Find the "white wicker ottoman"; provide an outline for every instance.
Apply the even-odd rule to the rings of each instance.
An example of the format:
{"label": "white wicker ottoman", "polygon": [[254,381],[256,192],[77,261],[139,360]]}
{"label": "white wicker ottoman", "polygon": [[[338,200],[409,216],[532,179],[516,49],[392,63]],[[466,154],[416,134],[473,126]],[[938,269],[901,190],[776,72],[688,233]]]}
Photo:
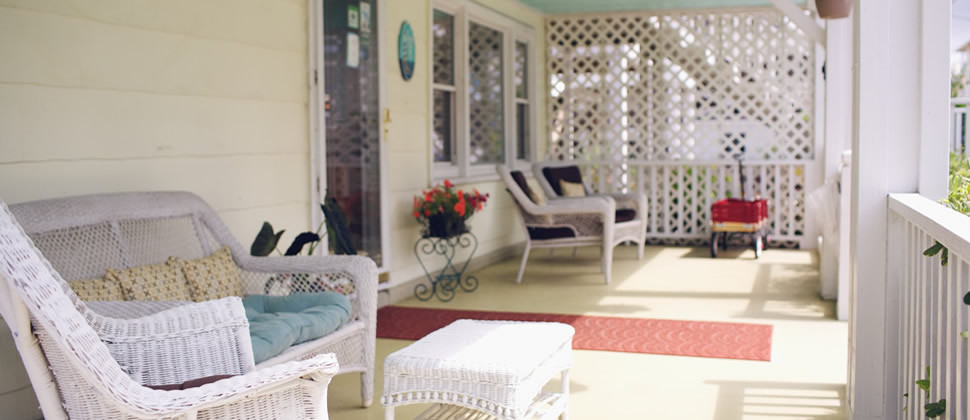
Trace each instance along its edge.
{"label": "white wicker ottoman", "polygon": [[[573,327],[559,323],[459,320],[388,356],[384,363],[384,388],[382,403],[386,408],[386,420],[393,420],[395,406],[422,403],[438,403],[418,417],[422,419],[487,418],[510,420],[539,418],[550,419],[560,415],[565,420],[569,389],[569,370],[572,365],[572,349]],[[562,372],[562,393],[540,394],[542,387],[556,374]]]}

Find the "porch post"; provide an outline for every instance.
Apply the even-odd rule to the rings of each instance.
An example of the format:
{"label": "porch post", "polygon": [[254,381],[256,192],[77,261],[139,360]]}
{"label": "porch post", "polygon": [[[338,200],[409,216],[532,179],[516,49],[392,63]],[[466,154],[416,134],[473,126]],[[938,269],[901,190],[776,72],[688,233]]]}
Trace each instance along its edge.
{"label": "porch post", "polygon": [[938,46],[943,32],[948,40],[949,2],[945,0],[890,0],[878,1],[856,0],[854,12],[855,27],[853,133],[853,166],[850,259],[852,273],[850,299],[848,407],[852,419],[874,419],[897,418],[901,413],[900,395],[896,395],[898,376],[897,346],[898,312],[894,287],[890,287],[890,281],[897,280],[888,269],[890,252],[895,252],[897,244],[889,242],[887,197],[889,193],[920,191],[931,196],[945,192],[945,171],[946,165],[941,163],[946,156],[949,110],[941,107],[940,86],[949,80],[948,48]]}
{"label": "porch post", "polygon": [[938,200],[946,196],[948,187],[949,126],[952,121],[950,114],[950,78],[949,53],[951,1],[922,1],[922,28],[921,81],[921,132],[919,194],[934,200]]}

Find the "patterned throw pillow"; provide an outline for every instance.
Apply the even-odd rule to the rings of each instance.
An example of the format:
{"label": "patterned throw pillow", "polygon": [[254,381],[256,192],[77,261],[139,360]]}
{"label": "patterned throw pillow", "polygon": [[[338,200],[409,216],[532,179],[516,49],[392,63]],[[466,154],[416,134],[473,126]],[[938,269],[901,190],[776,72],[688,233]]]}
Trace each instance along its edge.
{"label": "patterned throw pillow", "polygon": [[564,197],[583,197],[587,196],[584,185],[580,183],[576,183],[568,182],[564,180],[560,180],[560,186]]}
{"label": "patterned throw pillow", "polygon": [[120,301],[125,300],[120,283],[116,280],[101,278],[94,278],[67,282],[76,295],[83,301]]}
{"label": "patterned throw pillow", "polygon": [[119,281],[126,300],[192,300],[190,292],[180,263],[172,257],[165,263],[141,266],[123,270],[107,269],[106,279]]}
{"label": "patterned throw pillow", "polygon": [[230,250],[225,247],[204,258],[192,260],[179,260],[182,264],[185,276],[191,289],[193,299],[197,302],[222,298],[230,296],[242,296],[240,271],[233,261]]}

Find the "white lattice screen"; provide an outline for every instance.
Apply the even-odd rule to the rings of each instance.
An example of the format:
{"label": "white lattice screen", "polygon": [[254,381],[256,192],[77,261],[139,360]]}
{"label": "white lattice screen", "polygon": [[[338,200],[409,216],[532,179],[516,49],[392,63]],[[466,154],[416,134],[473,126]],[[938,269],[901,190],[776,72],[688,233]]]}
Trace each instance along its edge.
{"label": "white lattice screen", "polygon": [[716,199],[739,194],[736,158],[744,157],[748,195],[768,198],[774,239],[796,241],[805,233],[804,206],[806,167],[814,161],[815,44],[779,11],[750,9],[743,11],[650,13],[646,12],[552,17],[547,20],[550,134],[549,159],[573,160],[584,167],[593,188],[599,191],[647,191],[651,207],[649,229],[652,238],[687,240],[709,237],[710,205]]}

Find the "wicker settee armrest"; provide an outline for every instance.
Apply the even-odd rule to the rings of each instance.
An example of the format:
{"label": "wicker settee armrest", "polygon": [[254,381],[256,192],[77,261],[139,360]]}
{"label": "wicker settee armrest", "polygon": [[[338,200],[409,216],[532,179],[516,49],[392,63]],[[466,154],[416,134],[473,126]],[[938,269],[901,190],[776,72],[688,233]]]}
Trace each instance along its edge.
{"label": "wicker settee armrest", "polygon": [[[326,391],[331,378],[338,372],[338,364],[334,354],[321,354],[309,359],[276,365],[186,390],[162,391],[142,387],[117,402],[124,410],[137,417],[166,418],[201,412],[208,414],[199,417],[223,418],[284,417],[297,411],[296,415],[303,418],[326,418]],[[260,398],[269,395],[273,398]]]}
{"label": "wicker settee armrest", "polygon": [[142,384],[155,385],[178,383],[201,377],[223,374],[241,374],[253,369],[254,364],[248,323],[240,297],[228,297],[222,299],[182,305],[139,318],[125,319],[106,317],[89,311],[87,318],[112,355],[131,377]]}

